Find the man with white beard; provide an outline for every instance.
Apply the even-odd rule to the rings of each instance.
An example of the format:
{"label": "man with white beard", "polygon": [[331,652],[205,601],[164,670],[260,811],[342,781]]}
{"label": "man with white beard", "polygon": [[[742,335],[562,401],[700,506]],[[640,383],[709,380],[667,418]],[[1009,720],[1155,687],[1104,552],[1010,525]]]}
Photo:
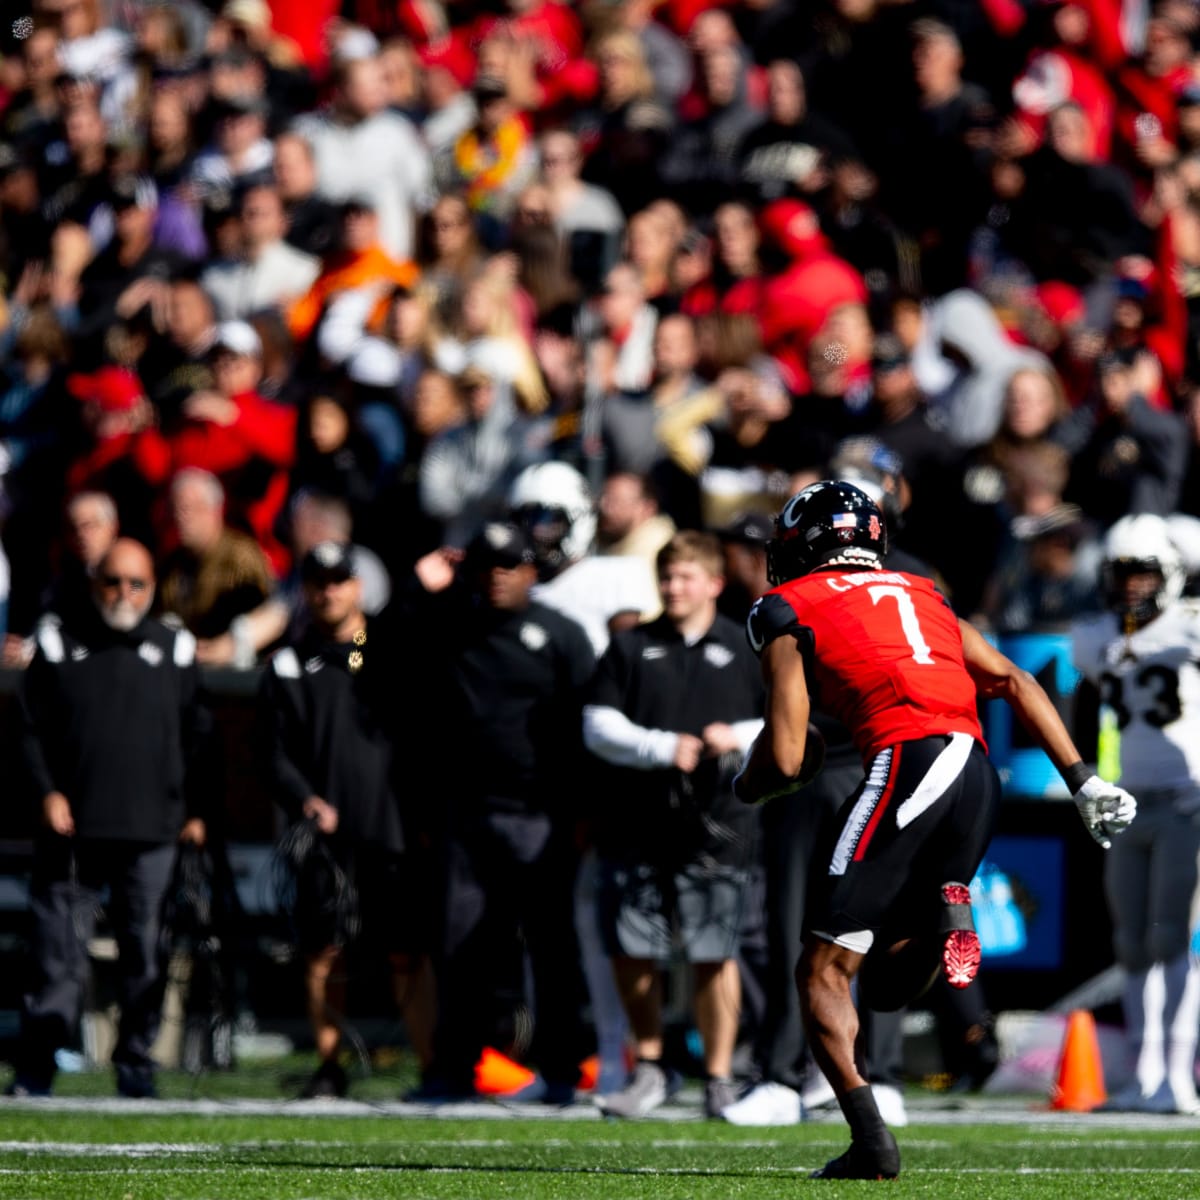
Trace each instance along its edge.
{"label": "man with white beard", "polygon": [[28,798],[36,807],[38,820],[31,888],[32,968],[22,1001],[22,1030],[9,1095],[49,1095],[55,1074],[55,1051],[69,1041],[79,1020],[89,968],[87,948],[104,888],[110,892],[106,907],[118,946],[120,1024],[113,1058],[118,1093],[135,1098],[155,1095],[154,1064],[149,1053],[157,1032],[165,979],[159,936],[160,913],[179,842],[205,843],[206,827],[197,799],[214,794],[192,767],[213,761],[204,751],[212,721],[201,700],[192,635],[147,617],[156,591],[150,551],[134,540],[119,538],[99,563],[92,582],[92,611],[80,609],[66,622],[50,613],[38,624],[36,653],[22,681],[23,752]]}

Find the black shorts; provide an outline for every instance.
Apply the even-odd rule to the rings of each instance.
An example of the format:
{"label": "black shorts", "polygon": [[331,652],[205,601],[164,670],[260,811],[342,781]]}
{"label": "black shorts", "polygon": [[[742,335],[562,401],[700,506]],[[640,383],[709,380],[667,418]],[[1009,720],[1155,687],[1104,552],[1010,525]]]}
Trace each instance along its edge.
{"label": "black shorts", "polygon": [[877,937],[888,943],[926,931],[941,913],[940,885],[951,880],[970,884],[991,839],[1001,798],[1000,781],[981,744],[967,734],[951,734],[897,744],[881,752],[870,765],[866,779],[840,809],[825,838],[818,859],[826,868],[813,874],[804,932],[865,954]]}

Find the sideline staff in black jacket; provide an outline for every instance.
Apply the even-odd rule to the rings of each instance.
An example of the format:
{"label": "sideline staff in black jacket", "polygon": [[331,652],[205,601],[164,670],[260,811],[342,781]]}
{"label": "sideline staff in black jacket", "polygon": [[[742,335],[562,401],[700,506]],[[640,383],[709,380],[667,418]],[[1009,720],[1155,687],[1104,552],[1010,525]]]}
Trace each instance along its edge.
{"label": "sideline staff in black jacket", "polygon": [[490,522],[467,550],[460,580],[427,599],[416,619],[431,652],[429,710],[435,717],[428,742],[444,799],[447,840],[435,1060],[421,1094],[432,1098],[473,1094],[473,1069],[490,1033],[488,1008],[498,972],[519,928],[525,939],[532,974],[536,1019],[531,1054],[542,1074],[523,1090],[522,1099],[562,1105],[573,1101],[579,1063],[587,1051],[582,1023],[584,989],[574,922],[573,889],[578,857],[574,839],[580,782],[582,693],[595,667],[591,645],[579,623],[529,598],[537,576],[533,546],[517,525]]}
{"label": "sideline staff in black jacket", "polygon": [[[326,540],[313,547],[300,566],[307,621],[304,636],[275,654],[262,682],[262,699],[269,722],[271,767],[279,801],[291,821],[311,820],[319,841],[298,874],[296,922],[306,961],[308,1007],[320,1063],[302,1093],[306,1097],[341,1096],[348,1083],[338,1058],[345,1001],[342,971],[335,975],[348,941],[375,961],[388,959],[410,1039],[425,1067],[432,1055],[433,989],[419,916],[425,902],[421,854],[404,855],[406,840],[397,771],[412,779],[411,755],[405,755],[404,701],[396,690],[411,685],[388,615],[367,619],[352,546]],[[353,883],[357,898],[356,922],[347,922],[345,889],[338,904],[337,871]]]}
{"label": "sideline staff in black jacket", "polygon": [[119,1093],[136,1097],[154,1095],[154,1065],[149,1053],[158,1028],[164,982],[159,933],[160,912],[173,867],[177,839],[203,844],[207,830],[196,806],[190,804],[189,769],[211,730],[210,717],[200,700],[193,636],[146,617],[155,594],[151,554],[138,542],[120,538],[100,563],[93,585],[94,608],[64,625],[52,614],[43,619],[21,692],[24,758],[45,826],[37,836],[31,893],[33,978],[23,1000],[21,1050],[11,1094],[47,1094],[54,1078],[54,1050],[65,1044],[78,1019],[89,966],[86,951],[103,887],[110,888],[109,914],[119,949],[121,1021],[113,1058]]}

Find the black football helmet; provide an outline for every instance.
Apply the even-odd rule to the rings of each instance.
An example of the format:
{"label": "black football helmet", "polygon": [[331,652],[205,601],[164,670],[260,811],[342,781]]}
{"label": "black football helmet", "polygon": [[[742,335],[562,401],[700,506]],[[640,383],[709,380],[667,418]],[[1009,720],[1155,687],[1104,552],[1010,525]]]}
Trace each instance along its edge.
{"label": "black football helmet", "polygon": [[791,498],[776,517],[774,538],[767,544],[767,568],[769,580],[774,587],[802,576],[827,563],[874,567],[881,565],[888,548],[886,523],[879,507],[865,492],[843,480],[824,480],[811,485]]}

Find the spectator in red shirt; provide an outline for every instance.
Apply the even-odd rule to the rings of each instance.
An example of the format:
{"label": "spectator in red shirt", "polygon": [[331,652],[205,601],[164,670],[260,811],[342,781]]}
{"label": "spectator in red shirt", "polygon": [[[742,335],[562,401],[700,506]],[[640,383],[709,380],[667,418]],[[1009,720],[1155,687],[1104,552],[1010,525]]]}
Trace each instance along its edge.
{"label": "spectator in red shirt", "polygon": [[549,0],[507,0],[508,15],[484,15],[477,20],[472,30],[472,41],[477,45],[504,35],[522,59],[522,69],[529,78],[522,94],[513,96],[518,101],[543,114],[563,104],[577,105],[590,100],[598,90],[596,66],[583,56],[583,33],[581,21],[573,6]]}
{"label": "spectator in red shirt", "polygon": [[1152,170],[1173,158],[1178,138],[1177,98],[1191,80],[1191,45],[1187,32],[1173,18],[1159,13],[1147,25],[1145,49],[1140,59],[1130,62],[1117,73],[1116,159],[1129,170]]}
{"label": "spectator in red shirt", "polygon": [[809,383],[806,362],[809,343],[835,308],[846,303],[865,303],[868,292],[860,274],[848,263],[831,252],[813,209],[799,201],[782,200],[768,206],[760,216],[760,223],[767,238],[794,260],[787,269],[764,282],[759,318],[764,348],[780,362],[790,391],[805,392]]}
{"label": "spectator in red shirt", "polygon": [[257,333],[246,322],[234,321],[220,324],[213,350],[214,388],[193,392],[183,404],[179,425],[163,432],[153,431],[140,447],[141,466],[149,479],[159,486],[180,468],[197,467],[215,474],[227,491],[229,524],[243,527],[255,536],[277,575],[285,574],[290,557],[275,533],[275,523],[288,494],[288,470],[295,458],[296,412],[264,399],[257,390],[262,377],[262,345]]}
{"label": "spectator in red shirt", "polygon": [[760,304],[763,280],[760,253],[761,237],[753,210],[745,203],[729,202],[717,209],[714,219],[715,251],[713,269],[709,278],[689,289],[681,303],[682,311],[694,317],[714,311],[757,313]]}
{"label": "spectator in red shirt", "polygon": [[73,374],[67,378],[67,391],[80,402],[80,422],[87,439],[86,447],[76,458],[67,472],[66,489],[69,494],[102,490],[113,497],[124,528],[146,538],[152,531],[146,517],[153,503],[153,483],[143,470],[139,450],[155,422],[155,412],[136,373],[122,367],[108,366],[88,375]]}

